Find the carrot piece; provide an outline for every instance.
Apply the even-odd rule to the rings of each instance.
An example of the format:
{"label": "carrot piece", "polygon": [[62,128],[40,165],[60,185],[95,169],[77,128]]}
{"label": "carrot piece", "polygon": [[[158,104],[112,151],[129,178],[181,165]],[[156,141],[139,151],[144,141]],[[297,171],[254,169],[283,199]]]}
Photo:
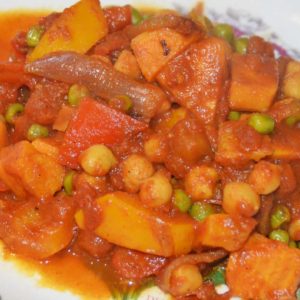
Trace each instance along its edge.
{"label": "carrot piece", "polygon": [[118,71],[123,73],[129,76],[134,79],[139,79],[141,76],[141,71],[134,55],[130,51],[125,49],[121,53],[114,65],[114,68]]}
{"label": "carrot piece", "polygon": [[295,299],[295,294],[297,287],[300,282],[300,250],[289,248],[286,244],[276,241],[270,240],[259,234],[254,234],[242,249],[237,252],[231,254],[227,265],[226,276],[227,282],[233,295],[238,296],[244,299],[267,299],[271,300],[284,299]]}
{"label": "carrot piece", "polygon": [[57,161],[59,160],[59,146],[54,142],[52,138],[38,138],[32,142],[32,144],[35,148],[37,150],[41,153],[45,154],[49,156]]}
{"label": "carrot piece", "polygon": [[196,239],[195,246],[201,245],[205,246],[214,247],[221,247],[229,251],[235,251],[241,248],[248,238],[257,223],[254,219],[250,218],[235,217],[225,214],[214,214],[209,216],[201,223],[199,227],[198,238]]}
{"label": "carrot piece", "polygon": [[72,107],[64,104],[58,113],[56,118],[52,126],[53,129],[56,130],[63,132],[65,132],[73,115],[75,111],[75,108]]}
{"label": "carrot piece", "polygon": [[64,138],[63,144],[60,150],[61,158],[61,163],[75,168],[79,165],[77,159],[80,153],[89,147],[95,144],[105,144],[110,145],[118,143],[125,139],[128,135],[140,132],[146,129],[147,125],[132,118],[124,114],[106,106],[92,99],[86,98],[80,104],[74,117],[70,122]]}
{"label": "carrot piece", "polygon": [[232,77],[229,95],[229,104],[231,109],[245,111],[256,111],[263,112],[268,110],[272,103],[278,87],[279,77],[278,65],[275,59],[267,57],[262,57],[258,55],[250,55],[252,54],[244,55],[234,54],[232,60]]}
{"label": "carrot piece", "polygon": [[133,50],[143,74],[148,81],[153,81],[158,73],[169,61],[175,57],[181,52],[185,50],[190,44],[198,40],[200,35],[194,34],[186,36],[182,35],[174,30],[169,28],[162,28],[154,31],[142,33],[133,39],[131,43],[131,47]]}
{"label": "carrot piece", "polygon": [[209,37],[201,41],[190,46],[186,51],[169,62],[159,73],[157,77],[158,82],[173,95],[178,103],[187,108],[197,115],[205,124],[213,124],[216,115],[217,105],[224,95],[225,87],[225,81],[228,76],[228,61],[230,54],[230,50],[228,44],[224,40],[213,37]]}
{"label": "carrot piece", "polygon": [[105,17],[98,0],[81,0],[69,8],[65,9],[63,13],[55,20],[52,25],[45,33],[36,47],[27,57],[28,61],[33,61],[50,53],[58,51],[74,51],[82,54],[88,51],[94,44],[108,33],[108,28]]}
{"label": "carrot piece", "polygon": [[27,141],[22,141],[18,143],[4,148],[0,151],[0,178],[18,197],[25,198],[28,193],[38,198],[43,197],[51,196],[61,188],[64,176],[64,169],[54,159],[49,156],[39,152]]}

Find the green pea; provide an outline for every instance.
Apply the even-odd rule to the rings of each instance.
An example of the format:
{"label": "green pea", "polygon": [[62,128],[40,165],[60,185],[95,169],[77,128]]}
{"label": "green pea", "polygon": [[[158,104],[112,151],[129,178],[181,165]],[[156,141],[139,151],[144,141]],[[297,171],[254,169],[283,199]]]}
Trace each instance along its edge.
{"label": "green pea", "polygon": [[24,110],[24,106],[22,104],[18,103],[12,103],[14,104],[10,104],[7,109],[5,115],[5,119],[8,123],[12,124],[13,122],[14,117],[19,113],[22,113]]}
{"label": "green pea", "polygon": [[186,212],[190,209],[192,201],[191,200],[188,196],[184,191],[180,189],[176,189],[174,192],[174,205],[182,212]]}
{"label": "green pea", "polygon": [[67,173],[64,178],[63,183],[64,190],[67,195],[72,195],[73,191],[73,180],[75,173],[74,171],[71,171]]}
{"label": "green pea", "polygon": [[296,242],[291,240],[288,244],[290,248],[297,248],[297,243]]}
{"label": "green pea", "polygon": [[270,232],[272,233],[269,234],[269,238],[272,240],[274,240],[282,242],[288,244],[289,242],[289,235],[287,231],[281,229],[277,229]]}
{"label": "green pea", "polygon": [[38,44],[44,32],[44,30],[42,26],[35,25],[37,26],[33,26],[28,30],[26,38],[27,45],[30,47],[36,47]]}
{"label": "green pea", "polygon": [[290,221],[291,218],[289,210],[286,206],[282,205],[277,205],[271,215],[271,225],[272,229],[276,229],[280,227],[283,224]]}
{"label": "green pea", "polygon": [[221,265],[219,266],[217,266],[212,269],[209,274],[204,277],[204,280],[206,281],[210,281],[215,285],[213,286],[217,286],[221,284],[225,284],[226,283],[225,276],[225,267]]}
{"label": "green pea", "polygon": [[215,213],[214,207],[211,204],[203,202],[197,202],[193,204],[189,210],[190,215],[196,220],[198,221],[202,221],[204,220],[210,215]]}
{"label": "green pea", "polygon": [[228,116],[228,119],[233,121],[234,120],[236,121],[240,119],[241,115],[241,113],[236,111],[231,111]]}
{"label": "green pea", "polygon": [[77,106],[83,98],[89,95],[89,91],[88,90],[85,86],[76,84],[74,84],[69,88],[68,97],[68,103],[72,106]]}
{"label": "green pea", "polygon": [[223,38],[228,42],[231,44],[233,44],[234,36],[234,32],[232,26],[228,24],[218,24],[214,26],[213,33],[217,36]]}
{"label": "green pea", "polygon": [[133,103],[130,97],[126,95],[123,95],[116,97],[121,100],[123,103],[123,108],[125,112],[127,112],[133,107]]}
{"label": "green pea", "polygon": [[234,40],[234,44],[236,52],[240,54],[246,54],[247,52],[248,45],[249,39],[247,38],[241,37],[243,38],[238,38]]}
{"label": "green pea", "polygon": [[292,127],[293,126],[300,121],[300,116],[294,115],[295,116],[290,116],[285,119],[285,122],[288,126]]}
{"label": "green pea", "polygon": [[144,19],[140,12],[136,9],[133,6],[132,9],[132,23],[133,25],[137,25],[141,23]]}
{"label": "green pea", "polygon": [[269,134],[273,132],[275,126],[275,122],[273,118],[270,116],[265,114],[259,113],[255,113],[251,115],[248,121],[248,125],[255,129],[258,133],[265,134]]}
{"label": "green pea", "polygon": [[38,138],[45,137],[47,137],[49,134],[48,128],[44,126],[37,124],[32,124],[29,128],[27,132],[27,136],[28,140],[32,141]]}

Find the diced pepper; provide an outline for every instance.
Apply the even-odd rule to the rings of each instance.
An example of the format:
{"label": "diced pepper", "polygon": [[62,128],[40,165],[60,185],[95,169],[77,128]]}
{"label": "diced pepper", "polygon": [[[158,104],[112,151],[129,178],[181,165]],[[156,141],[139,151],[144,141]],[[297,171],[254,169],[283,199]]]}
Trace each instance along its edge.
{"label": "diced pepper", "polygon": [[200,245],[211,247],[221,247],[229,251],[235,251],[241,248],[247,240],[255,226],[257,222],[252,218],[233,217],[226,214],[212,214],[205,219],[203,223],[200,224],[196,239],[195,246]]}
{"label": "diced pepper", "polygon": [[[150,209],[141,206],[139,199],[126,193],[116,192],[98,198],[97,201],[101,211],[101,217],[100,224],[95,231],[97,235],[115,244],[128,248],[138,250],[144,252],[167,257],[177,255],[185,254],[191,251],[194,238],[194,223],[189,217],[185,216],[174,218],[164,216]],[[80,228],[84,228],[84,215],[83,211],[77,211],[75,218]]]}
{"label": "diced pepper", "polygon": [[248,55],[234,54],[232,60],[232,77],[229,94],[229,101],[230,109],[244,111],[256,111],[263,112],[267,111],[270,107],[277,91],[279,78],[277,61],[272,58],[262,57],[258,55],[254,55],[246,54]]}
{"label": "diced pepper", "polygon": [[108,32],[108,27],[102,10],[98,0],[82,0],[69,8],[65,9],[63,13],[55,20],[50,28],[46,31],[37,45],[31,53],[27,56],[28,61],[33,61],[50,53],[58,51],[74,51],[80,53],[85,53],[99,40],[105,36]]}
{"label": "diced pepper", "polygon": [[122,113],[112,109],[91,99],[87,98],[81,102],[75,115],[70,122],[66,132],[61,150],[61,162],[71,167],[75,167],[78,166],[78,157],[80,153],[95,144],[103,144],[110,145],[119,143],[130,134],[137,133],[146,129],[147,125],[136,120]]}
{"label": "diced pepper", "polygon": [[47,155],[38,152],[33,145],[26,141],[22,141],[18,143],[4,148],[0,151],[0,178],[18,197],[25,198],[28,193],[38,198],[52,196],[57,191],[61,189],[64,176],[64,168],[58,164],[56,160]]}
{"label": "diced pepper", "polygon": [[188,36],[184,36],[172,29],[166,28],[161,29],[152,31],[147,31],[141,34],[134,38],[131,42],[131,46],[133,50],[143,74],[148,81],[153,81],[158,73],[169,61],[175,57],[181,52],[185,50],[188,46],[200,38],[198,34],[197,35],[193,34]]}
{"label": "diced pepper", "polygon": [[226,277],[228,285],[232,294],[247,299],[267,299],[271,300],[282,299],[294,299],[296,290],[300,282],[300,251],[289,247],[286,244],[270,240],[259,234],[254,234],[242,249],[237,252],[231,254],[229,260],[226,271]]}

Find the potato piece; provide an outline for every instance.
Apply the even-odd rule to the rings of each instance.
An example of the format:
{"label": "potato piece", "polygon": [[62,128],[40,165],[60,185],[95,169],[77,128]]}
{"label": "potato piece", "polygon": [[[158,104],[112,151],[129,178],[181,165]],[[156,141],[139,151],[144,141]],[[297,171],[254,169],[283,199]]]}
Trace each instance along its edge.
{"label": "potato piece", "polygon": [[45,33],[42,37],[39,43],[27,57],[27,60],[31,62],[40,58],[50,53],[58,51],[74,51],[82,54],[87,52],[94,44],[108,33],[108,27],[102,10],[98,0],[81,0],[69,8],[65,9],[63,13],[54,21],[52,25]]}
{"label": "potato piece", "polygon": [[62,198],[53,198],[48,201],[41,201],[40,203],[26,199],[26,201],[0,201],[0,237],[9,249],[24,256],[36,259],[43,259],[53,255],[69,245],[73,237],[74,217],[74,209],[72,201],[69,199],[61,197]]}
{"label": "potato piece", "polygon": [[254,168],[249,175],[248,179],[248,183],[252,186],[257,193],[260,194],[266,195],[271,193],[275,191],[280,185],[281,177],[281,171],[280,167],[276,165],[266,161],[259,161],[254,167]]}
{"label": "potato piece", "polygon": [[136,59],[137,58],[133,55],[131,51],[125,49],[125,50],[122,51],[114,65],[114,68],[118,71],[125,74],[134,79],[138,79],[141,78],[141,71]]}
{"label": "potato piece", "polygon": [[39,151],[39,152],[49,156],[57,161],[59,160],[59,149],[58,144],[57,146],[54,140],[50,138],[38,138],[33,141],[32,144],[37,151]]}
{"label": "potato piece", "polygon": [[252,127],[248,126],[245,120],[239,121],[229,121],[222,123],[219,129],[218,136],[218,141],[216,157],[216,161],[221,164],[227,166],[234,165],[234,166],[248,163],[252,160],[258,161],[264,157],[271,155],[273,151],[270,137],[266,135],[262,135],[255,131]]}
{"label": "potato piece", "polygon": [[300,129],[296,127],[282,126],[278,126],[278,127],[272,137],[272,146],[273,150],[272,159],[278,159],[282,160],[289,161],[300,159]]}
{"label": "potato piece", "polygon": [[[96,199],[102,213],[100,224],[95,231],[96,234],[112,243],[128,248],[144,252],[167,257],[177,255],[185,254],[191,251],[195,233],[193,221],[189,218],[184,216],[181,218],[169,218],[142,206],[138,198],[126,193],[115,192]],[[84,215],[82,211],[76,213],[75,219],[80,228],[84,228]]]}
{"label": "potato piece", "polygon": [[276,60],[272,58],[258,56],[249,54],[247,55],[234,54],[232,60],[232,77],[229,95],[229,105],[232,110],[266,112],[271,105],[277,90],[279,77],[278,72],[278,66]]}
{"label": "potato piece", "polygon": [[283,82],[283,91],[284,95],[288,97],[292,97],[298,99],[300,99],[300,62],[296,61],[290,61],[287,65],[285,74]]}
{"label": "potato piece", "polygon": [[225,87],[225,81],[228,76],[228,61],[231,51],[227,42],[222,39],[214,37],[210,37],[191,45],[186,51],[169,62],[161,71],[157,77],[158,82],[176,98],[176,102],[189,109],[194,113],[206,124],[212,124],[215,118],[217,104],[224,95]]}
{"label": "potato piece", "polygon": [[204,246],[213,247],[221,247],[229,251],[235,251],[241,248],[248,238],[257,223],[254,219],[250,218],[245,218],[229,216],[228,214],[212,214],[205,219],[203,223],[200,224],[195,243],[196,247],[200,245]]}
{"label": "potato piece", "polygon": [[259,234],[254,234],[248,241],[246,245],[239,251],[231,254],[228,263],[226,273],[226,281],[233,295],[246,299],[252,299],[256,300],[265,299],[271,300],[288,299],[295,299],[295,294],[297,287],[300,282],[300,250],[287,247],[284,243],[270,240]]}
{"label": "potato piece", "polygon": [[63,167],[60,165],[50,156],[40,153],[33,145],[26,141],[21,141],[21,142],[2,149],[0,153],[0,179],[18,196],[24,198],[28,192],[29,193],[38,198],[52,196],[57,191],[61,189],[65,172]]}
{"label": "potato piece", "polygon": [[199,39],[199,34],[194,34],[185,36],[179,33],[172,29],[168,28],[163,28],[149,32],[145,32],[140,34],[134,38],[131,42],[131,46],[137,59],[139,65],[145,78],[149,81],[153,81],[158,73],[169,61],[175,57],[181,52],[185,50],[189,45]]}

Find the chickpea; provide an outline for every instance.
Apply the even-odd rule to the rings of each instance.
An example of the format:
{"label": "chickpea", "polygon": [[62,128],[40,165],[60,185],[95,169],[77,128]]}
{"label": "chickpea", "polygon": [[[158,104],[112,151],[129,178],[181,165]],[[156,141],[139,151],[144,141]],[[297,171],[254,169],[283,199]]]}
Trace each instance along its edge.
{"label": "chickpea", "polygon": [[104,145],[100,144],[99,145],[95,145],[90,147],[81,154],[79,158],[80,164],[84,171],[88,174],[94,176],[103,176],[107,174],[112,167],[116,165],[117,161],[115,157],[109,148]]}
{"label": "chickpea", "polygon": [[188,264],[184,264],[175,269],[172,274],[171,279],[171,283],[172,291],[178,296],[183,296],[190,293],[195,291],[202,286],[202,282],[203,282],[202,276],[197,266],[196,265]]}
{"label": "chickpea", "polygon": [[164,175],[160,173],[157,173],[145,180],[142,184],[140,190],[140,200],[145,204],[150,207],[156,207],[167,203],[171,200],[172,194],[172,186],[168,178]]}
{"label": "chickpea", "polygon": [[134,193],[139,191],[140,187],[144,180],[152,176],[154,172],[154,169],[151,162],[148,159],[141,155],[133,154],[128,157],[123,163],[122,168],[123,182],[124,180],[125,187],[128,192],[132,192]]}
{"label": "chickpea", "polygon": [[289,234],[291,239],[296,241],[300,241],[300,219],[296,219],[294,220],[290,223],[288,231],[289,231]]}
{"label": "chickpea", "polygon": [[280,167],[276,165],[266,161],[259,161],[255,166],[248,178],[248,182],[258,194],[261,194],[266,195],[271,193],[275,191],[280,185],[281,175],[281,171]]}
{"label": "chickpea", "polygon": [[231,182],[226,185],[224,189],[222,206],[225,212],[229,214],[234,215],[239,214],[246,217],[251,217],[257,213],[260,207],[260,200],[259,196],[249,184],[241,182]]}
{"label": "chickpea", "polygon": [[186,191],[191,197],[195,201],[212,198],[215,190],[216,184],[219,178],[218,174],[214,168],[207,166],[203,165],[201,166],[197,166],[191,169],[187,175],[184,182]]}
{"label": "chickpea", "polygon": [[155,134],[157,135],[152,135],[144,144],[144,152],[147,157],[150,161],[158,163],[162,163],[167,153],[166,150],[166,144],[163,136],[161,135]]}

